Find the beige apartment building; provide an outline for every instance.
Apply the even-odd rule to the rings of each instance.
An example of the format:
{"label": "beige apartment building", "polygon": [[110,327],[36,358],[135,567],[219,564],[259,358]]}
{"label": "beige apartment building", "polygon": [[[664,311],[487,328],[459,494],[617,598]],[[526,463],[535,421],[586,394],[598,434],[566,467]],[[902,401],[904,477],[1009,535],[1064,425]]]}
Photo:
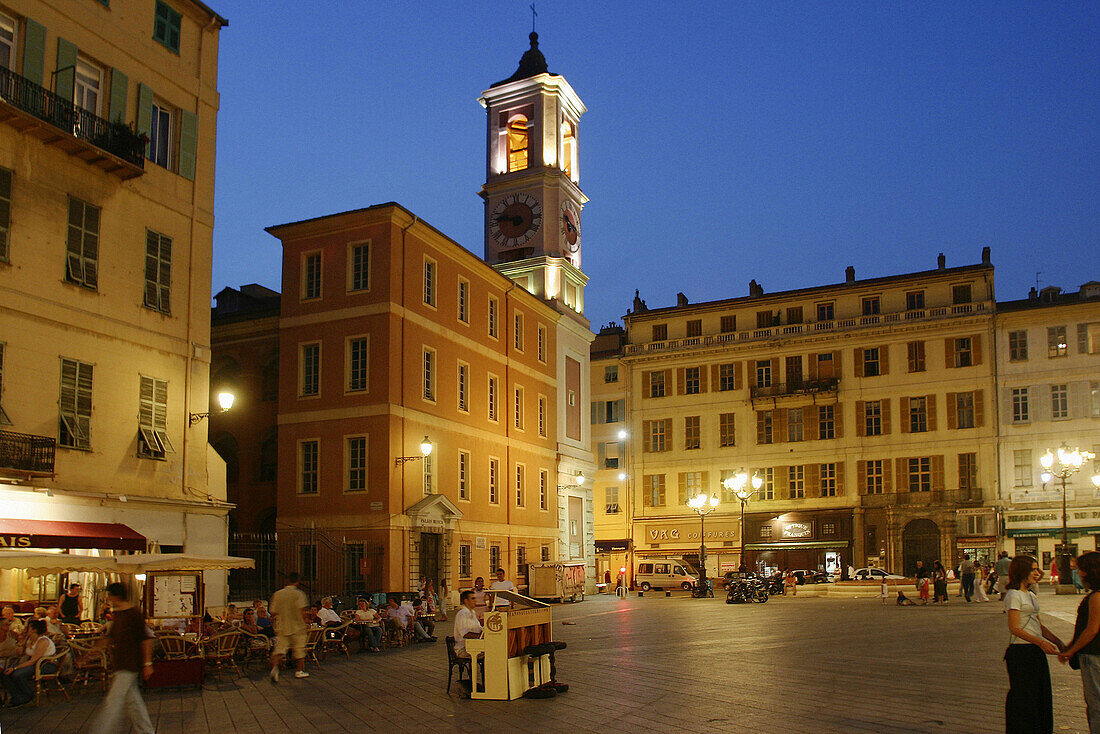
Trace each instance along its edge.
{"label": "beige apartment building", "polygon": [[[1000,404],[999,441],[1005,545],[1010,552],[1033,554],[1048,569],[1062,545],[1062,488],[1060,480],[1042,484],[1040,458],[1047,450],[1056,450],[1063,445],[1100,454],[1100,283],[1091,280],[1070,293],[1053,286],[1032,291],[1026,299],[998,303],[997,310],[997,381]],[[1100,530],[1100,494],[1089,479],[1100,469],[1100,461],[1084,465],[1079,473],[1067,480],[1065,500],[1071,553],[1095,550]]]}
{"label": "beige apartment building", "polygon": [[[20,545],[96,553],[154,549],[216,554],[225,552],[227,510],[223,465],[207,444],[209,321],[219,31],[227,22],[202,3],[191,0],[119,0],[100,2],[9,0],[0,6],[0,510],[2,535]],[[0,578],[0,599],[58,598],[60,578],[28,579],[11,571]],[[207,601],[214,605],[224,598],[224,579],[208,574]]]}
{"label": "beige apartment building", "polygon": [[[948,268],[942,255],[935,270],[858,281],[851,266],[841,283],[769,294],[753,280],[748,296],[695,304],[681,294],[675,307],[650,308],[637,296],[620,336],[605,328],[594,342],[592,367],[594,440],[598,466],[595,488],[601,568],[613,571],[639,557],[678,556],[698,560],[700,520],[685,504],[697,493],[717,494],[722,503],[705,521],[710,575],[745,565],[760,570],[876,565],[911,574],[917,560],[953,562],[965,551],[985,558],[995,549],[997,480],[993,383],[993,268],[986,248],[979,264]],[[739,502],[720,482],[739,469],[760,476],[763,486],[748,502],[741,536]]]}

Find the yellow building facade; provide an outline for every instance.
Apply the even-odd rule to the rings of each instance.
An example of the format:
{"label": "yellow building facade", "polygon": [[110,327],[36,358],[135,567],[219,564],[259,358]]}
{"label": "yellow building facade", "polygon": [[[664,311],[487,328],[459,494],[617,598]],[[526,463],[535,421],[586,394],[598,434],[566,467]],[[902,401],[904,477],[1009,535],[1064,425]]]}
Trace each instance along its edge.
{"label": "yellow building facade", "polygon": [[[207,446],[207,421],[192,417],[208,413],[209,321],[219,31],[227,22],[202,3],[185,0],[116,0],[108,4],[11,0],[0,7],[0,410],[0,513],[6,534],[34,547],[59,547],[86,553],[152,549],[224,554],[226,533],[224,465]],[[0,593],[4,598],[57,597],[57,577],[41,583],[10,577]],[[224,579],[207,578],[210,604],[224,597]]]}
{"label": "yellow building facade", "polygon": [[[692,305],[681,293],[677,306],[651,309],[637,296],[621,334],[606,328],[594,341],[592,371],[597,545],[601,567],[613,575],[641,557],[679,556],[696,561],[703,531],[711,576],[745,565],[759,571],[874,565],[911,574],[917,560],[953,562],[965,551],[985,558],[995,549],[997,480],[995,403],[993,393],[993,269],[986,250],[980,264],[948,268],[942,257],[934,270],[858,281],[851,267],[842,283],[769,294],[753,280],[748,296]],[[761,478],[761,488],[747,503],[741,534],[741,504],[721,481],[739,470]],[[699,517],[686,506],[687,499],[701,492],[721,499],[701,532]]]}

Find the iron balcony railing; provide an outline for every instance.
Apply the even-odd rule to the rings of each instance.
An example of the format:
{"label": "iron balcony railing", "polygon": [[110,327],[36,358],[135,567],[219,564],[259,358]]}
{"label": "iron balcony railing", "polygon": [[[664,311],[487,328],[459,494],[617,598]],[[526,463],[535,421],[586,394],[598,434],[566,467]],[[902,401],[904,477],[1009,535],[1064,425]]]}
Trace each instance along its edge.
{"label": "iron balcony railing", "polygon": [[121,122],[111,123],[8,69],[0,67],[0,99],[22,111],[107,152],[138,168],[144,168],[144,157],[145,143],[140,135]]}
{"label": "iron balcony railing", "polygon": [[0,430],[0,469],[5,469],[35,474],[54,475],[55,449],[55,438],[24,434]]}
{"label": "iron balcony railing", "polygon": [[752,399],[759,398],[789,396],[827,392],[837,392],[839,380],[835,378],[823,378],[819,379],[791,381],[784,383],[776,383],[769,386],[755,386],[750,388],[750,395]]}

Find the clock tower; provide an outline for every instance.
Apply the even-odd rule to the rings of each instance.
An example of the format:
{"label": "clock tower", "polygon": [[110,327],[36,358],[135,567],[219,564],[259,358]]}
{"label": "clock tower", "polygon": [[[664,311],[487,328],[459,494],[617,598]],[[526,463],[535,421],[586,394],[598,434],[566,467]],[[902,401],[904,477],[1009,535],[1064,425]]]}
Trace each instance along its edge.
{"label": "clock tower", "polygon": [[564,77],[549,72],[545,58],[538,48],[538,34],[530,33],[530,47],[522,57],[517,71],[509,78],[492,85],[478,100],[487,111],[487,163],[486,182],[479,193],[485,201],[485,262],[532,293],[567,307],[564,311],[583,315],[585,276],[580,269],[582,237],[581,212],[588,199],[579,187],[578,122],[586,108]]}

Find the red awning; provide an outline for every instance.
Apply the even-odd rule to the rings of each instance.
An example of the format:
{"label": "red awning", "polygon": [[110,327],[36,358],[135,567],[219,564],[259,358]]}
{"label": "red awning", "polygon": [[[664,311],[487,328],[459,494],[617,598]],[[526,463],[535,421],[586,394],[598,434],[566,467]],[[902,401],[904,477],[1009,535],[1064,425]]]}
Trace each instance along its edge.
{"label": "red awning", "polygon": [[10,519],[0,519],[0,547],[15,548],[109,549],[113,550],[146,551],[146,538],[124,524]]}

